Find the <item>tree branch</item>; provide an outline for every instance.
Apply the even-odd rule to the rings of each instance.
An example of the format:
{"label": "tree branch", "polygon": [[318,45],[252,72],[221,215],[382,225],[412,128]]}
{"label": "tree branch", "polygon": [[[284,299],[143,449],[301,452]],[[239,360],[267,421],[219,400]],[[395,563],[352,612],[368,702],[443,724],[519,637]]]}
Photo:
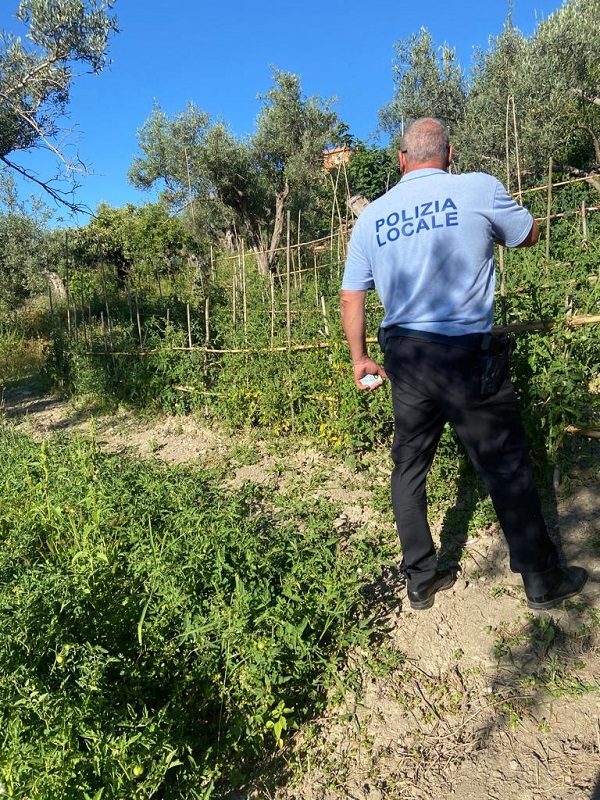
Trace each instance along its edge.
{"label": "tree branch", "polygon": [[577,127],[589,133],[592,139],[595,153],[596,163],[600,165],[600,142],[598,138],[595,134],[592,129],[585,125],[579,124]]}
{"label": "tree branch", "polygon": [[586,101],[596,105],[600,105],[600,97],[589,97],[585,94],[583,90],[579,88],[572,88],[572,91]]}
{"label": "tree branch", "polygon": [[50,184],[39,179],[29,171],[17,164],[13,162],[5,156],[0,156],[0,161],[26,179],[35,183],[51,196],[55,201],[68,208],[75,213],[84,213],[93,216],[93,212],[86,206],[75,203],[66,199],[66,195],[74,193],[80,184],[73,184],[72,188],[69,192],[61,190],[51,186]]}

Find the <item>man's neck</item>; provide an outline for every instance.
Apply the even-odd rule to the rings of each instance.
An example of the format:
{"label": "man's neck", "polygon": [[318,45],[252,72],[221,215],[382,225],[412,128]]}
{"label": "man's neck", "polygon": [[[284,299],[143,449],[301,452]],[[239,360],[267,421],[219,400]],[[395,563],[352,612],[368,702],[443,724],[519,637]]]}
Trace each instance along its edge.
{"label": "man's neck", "polygon": [[403,174],[407,174],[414,171],[429,168],[433,168],[442,170],[447,172],[447,166],[439,161],[429,161],[420,164],[416,164],[406,165],[405,169]]}

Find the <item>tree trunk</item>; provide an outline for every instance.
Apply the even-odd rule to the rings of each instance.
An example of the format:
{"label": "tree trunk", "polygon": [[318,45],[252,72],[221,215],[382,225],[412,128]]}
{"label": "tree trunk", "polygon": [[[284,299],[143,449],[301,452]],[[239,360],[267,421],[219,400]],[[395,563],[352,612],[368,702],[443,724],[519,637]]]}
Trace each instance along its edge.
{"label": "tree trunk", "polygon": [[598,138],[595,134],[592,129],[585,125],[579,124],[577,127],[589,133],[592,139],[593,144],[595,153],[596,163],[600,165],[600,142]]}
{"label": "tree trunk", "polygon": [[284,224],[284,215],[285,203],[289,195],[289,186],[286,180],[283,190],[275,193],[275,219],[270,243],[268,249],[260,232],[252,231],[250,235],[252,244],[252,249],[256,257],[260,275],[266,275],[272,270],[277,250],[281,242]]}

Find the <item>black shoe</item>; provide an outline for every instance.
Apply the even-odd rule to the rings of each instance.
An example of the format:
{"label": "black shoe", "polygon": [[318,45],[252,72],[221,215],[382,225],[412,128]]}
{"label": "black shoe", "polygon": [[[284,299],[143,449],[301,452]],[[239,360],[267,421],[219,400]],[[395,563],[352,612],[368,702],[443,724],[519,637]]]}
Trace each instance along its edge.
{"label": "black shoe", "polygon": [[448,589],[456,582],[456,577],[455,573],[441,572],[434,577],[429,585],[418,591],[408,591],[408,597],[411,608],[417,610],[422,610],[430,608],[434,602],[435,594],[439,591]]}
{"label": "black shoe", "polygon": [[527,604],[529,608],[540,610],[552,608],[561,602],[579,593],[585,585],[588,577],[588,573],[584,568],[576,566],[558,568],[553,587],[542,594],[536,596],[532,596],[526,592],[527,598]]}

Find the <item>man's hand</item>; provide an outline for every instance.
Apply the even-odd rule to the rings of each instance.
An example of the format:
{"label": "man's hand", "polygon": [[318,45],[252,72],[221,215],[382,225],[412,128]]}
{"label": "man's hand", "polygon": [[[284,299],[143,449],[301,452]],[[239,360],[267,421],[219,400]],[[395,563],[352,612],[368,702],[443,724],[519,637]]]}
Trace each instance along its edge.
{"label": "man's hand", "polygon": [[349,345],[351,357],[353,362],[355,383],[357,389],[371,391],[379,387],[381,383],[371,386],[361,384],[360,380],[368,374],[379,375],[383,379],[388,379],[385,371],[367,355],[366,336],[365,291],[359,291],[341,290],[341,316],[343,328]]}
{"label": "man's hand", "polygon": [[375,375],[380,376],[382,380],[387,380],[387,376],[384,369],[378,365],[375,361],[367,357],[358,362],[354,363],[354,377],[356,387],[361,390],[371,391],[375,390],[381,386],[381,382],[375,384],[371,386],[361,384],[361,379],[368,375]]}

